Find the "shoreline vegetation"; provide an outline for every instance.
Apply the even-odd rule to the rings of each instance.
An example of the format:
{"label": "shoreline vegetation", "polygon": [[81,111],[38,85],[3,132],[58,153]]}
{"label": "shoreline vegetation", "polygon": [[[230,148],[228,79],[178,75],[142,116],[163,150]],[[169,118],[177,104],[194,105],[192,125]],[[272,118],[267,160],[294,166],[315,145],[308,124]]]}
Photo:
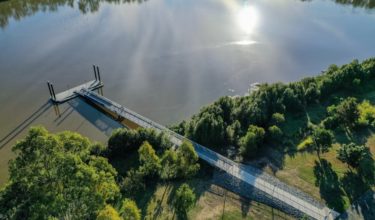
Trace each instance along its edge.
{"label": "shoreline vegetation", "polygon": [[[306,192],[336,211],[343,212],[352,204],[361,205],[355,201],[367,191],[374,190],[375,116],[375,58],[371,58],[360,63],[356,60],[343,66],[332,65],[320,75],[289,83],[260,84],[259,89],[244,97],[223,97],[210,105],[204,107],[189,120],[171,127],[176,132],[237,161],[251,164]],[[0,219],[58,219],[62,218],[83,219],[138,219],[165,218],[186,219],[207,216],[214,218],[272,218],[276,215],[265,206],[240,199],[233,195],[226,205],[227,190],[219,189],[213,190],[211,183],[212,169],[206,164],[200,162],[192,145],[186,142],[176,150],[165,135],[150,129],[119,129],[114,132],[105,146],[97,143],[91,143],[87,138],[70,131],[53,134],[41,127],[30,128],[27,136],[12,148],[18,156],[9,163],[10,178],[6,186],[0,190]],[[292,218],[275,209],[277,219],[287,219]],[[370,219],[374,217],[372,213],[363,213]],[[211,208],[215,214],[207,215]],[[223,204],[215,201],[224,198]]]}
{"label": "shoreline vegetation", "polygon": [[375,59],[371,58],[360,63],[356,60],[342,66],[332,65],[318,76],[305,78],[296,82],[288,83],[260,84],[259,89],[244,97],[223,97],[211,104],[202,108],[198,114],[193,115],[189,121],[184,121],[170,128],[174,131],[239,162],[249,163],[267,171],[286,182],[297,187],[318,199],[337,211],[342,212],[353,202],[366,191],[374,188],[374,159],[375,147],[372,141],[375,128]]}

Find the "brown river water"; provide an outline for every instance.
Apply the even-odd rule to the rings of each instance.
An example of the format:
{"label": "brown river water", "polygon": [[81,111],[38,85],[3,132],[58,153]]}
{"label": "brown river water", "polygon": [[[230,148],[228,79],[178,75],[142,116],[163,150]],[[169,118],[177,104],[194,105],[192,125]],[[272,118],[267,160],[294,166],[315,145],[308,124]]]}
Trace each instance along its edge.
{"label": "brown river water", "polygon": [[186,119],[205,105],[224,95],[244,95],[252,82],[288,82],[319,73],[333,63],[343,64],[355,59],[362,60],[375,55],[375,14],[373,1],[356,1],[357,5],[339,4],[332,0],[315,0],[311,1],[289,0],[159,0],[137,1],[102,0],[10,0],[0,2],[0,185],[6,181],[8,160],[14,156],[10,149],[17,139],[22,138],[30,126],[43,125],[53,132],[65,130],[77,131],[93,140],[105,143],[112,130],[121,126],[78,98],[60,106],[61,117],[56,116],[54,107],[47,103],[49,97],[46,80],[53,82],[57,92],[94,78],[92,64],[99,65],[104,85],[105,96],[159,123],[168,125]]}

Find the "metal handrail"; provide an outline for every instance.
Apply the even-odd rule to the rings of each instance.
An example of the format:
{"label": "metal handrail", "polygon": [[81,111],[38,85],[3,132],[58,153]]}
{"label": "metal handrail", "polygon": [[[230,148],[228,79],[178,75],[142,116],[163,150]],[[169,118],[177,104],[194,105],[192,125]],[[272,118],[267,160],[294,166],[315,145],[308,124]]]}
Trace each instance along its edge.
{"label": "metal handrail", "polygon": [[[104,107],[111,108],[105,105],[113,106],[117,108],[117,113],[122,116],[126,114],[136,119],[132,121],[138,121],[139,124],[142,124],[146,127],[150,127],[156,129],[160,132],[166,133],[171,138],[175,138],[181,142],[179,143],[172,143],[176,145],[180,145],[183,141],[191,142],[199,155],[203,151],[208,153],[217,157],[216,161],[221,161],[226,164],[224,167],[220,167],[219,165],[211,163],[213,165],[221,168],[232,175],[238,178],[236,174],[240,176],[249,175],[255,177],[254,188],[257,183],[263,187],[257,187],[257,188],[272,196],[277,198],[281,200],[280,196],[289,200],[288,204],[302,211],[301,207],[306,210],[304,212],[312,217],[320,219],[321,218],[325,218],[328,216],[316,211],[318,207],[306,201],[299,199],[301,201],[296,201],[297,196],[293,195],[282,189],[276,185],[273,185],[262,179],[257,178],[246,170],[241,169],[241,165],[233,161],[212,150],[205,147],[171,130],[127,108],[122,106],[103,96],[98,95],[91,91],[83,88],[76,93],[82,96],[89,98],[99,103]],[[282,194],[281,192],[287,192],[289,195]],[[235,168],[239,171],[235,172],[234,173],[233,168]],[[245,178],[242,180],[246,182]],[[309,209],[308,213],[305,212]],[[207,159],[206,161],[210,163]],[[227,168],[229,167],[233,169]]]}

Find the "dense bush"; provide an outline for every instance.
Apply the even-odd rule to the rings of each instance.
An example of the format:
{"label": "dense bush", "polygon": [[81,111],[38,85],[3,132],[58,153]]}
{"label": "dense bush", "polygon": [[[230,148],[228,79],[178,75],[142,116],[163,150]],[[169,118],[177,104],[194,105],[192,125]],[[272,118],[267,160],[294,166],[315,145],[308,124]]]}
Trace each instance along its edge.
{"label": "dense bush", "polygon": [[151,145],[152,145],[155,150],[159,151],[163,151],[170,148],[172,144],[169,140],[164,133],[159,133],[152,129],[141,128],[137,130],[125,129],[119,129],[115,130],[109,139],[108,144],[107,154],[110,158],[115,157],[124,157],[131,152],[136,150],[146,141]]}
{"label": "dense bush", "polygon": [[141,218],[141,211],[137,206],[135,202],[129,199],[125,199],[122,203],[121,209],[120,211],[121,215],[123,218],[123,220],[140,220]]}
{"label": "dense bush", "polygon": [[345,144],[341,145],[341,146],[337,153],[339,153],[338,154],[337,158],[343,162],[348,164],[349,166],[354,167],[358,167],[362,159],[365,157],[366,153],[366,147],[362,145],[356,145],[355,143],[351,143],[349,144]]}
{"label": "dense bush", "polygon": [[[69,216],[73,219],[95,219],[97,212],[105,207],[106,203],[114,200],[119,193],[119,189],[115,181],[117,173],[115,169],[111,166],[105,158],[96,156],[91,153],[94,146],[89,140],[76,133],[70,132],[64,132],[56,134],[51,134],[45,129],[41,127],[31,128],[26,138],[17,143],[13,148],[17,156],[10,164],[9,168],[10,174],[8,185],[0,191],[0,212],[5,219],[62,219]],[[111,212],[109,207],[102,214]]]}
{"label": "dense bush", "polygon": [[[343,89],[348,90],[362,89],[357,85],[362,85],[363,83],[375,78],[375,58],[364,60],[361,64],[356,60],[340,67],[332,65],[319,76],[305,78],[300,81],[287,84],[280,83],[260,85],[258,90],[253,92],[248,96],[242,97],[224,97],[208,106],[204,107],[200,112],[192,117],[190,121],[186,121],[173,127],[175,131],[187,136],[193,140],[205,146],[218,149],[225,148],[230,145],[233,145],[253,154],[260,146],[254,139],[252,134],[247,134],[248,127],[252,125],[260,127],[272,134],[280,133],[275,127],[269,128],[274,125],[279,126],[284,120],[284,114],[293,114],[295,115],[304,114],[305,108],[310,105],[318,102],[322,102],[333,93]],[[357,121],[358,112],[353,107],[357,101],[353,99],[349,99],[338,106],[333,114],[322,123],[327,128],[334,128],[343,121],[348,126],[354,126]],[[282,133],[288,133],[287,130]]]}
{"label": "dense bush", "polygon": [[117,211],[110,205],[106,205],[102,210],[100,210],[96,219],[97,220],[122,220],[122,219]]}
{"label": "dense bush", "polygon": [[160,159],[151,145],[146,140],[138,150],[139,158],[139,167],[136,169],[132,168],[127,173],[121,184],[121,189],[124,194],[132,197],[143,190],[144,190],[148,183],[157,181],[159,178],[164,180],[181,179],[189,178],[195,175],[199,171],[200,166],[198,162],[198,156],[193,146],[190,142],[184,142],[176,149],[168,149],[163,152]]}
{"label": "dense bush", "polygon": [[334,119],[338,121],[344,126],[351,127],[351,128],[355,126],[358,122],[359,116],[358,104],[356,98],[350,97],[348,97],[342,101],[337,105],[333,105],[329,107],[328,108],[328,114]]}
{"label": "dense bush", "polygon": [[182,184],[177,190],[174,197],[173,204],[174,207],[177,214],[179,218],[184,219],[186,218],[186,214],[189,209],[194,205],[196,198],[196,196],[193,190],[186,184]]}
{"label": "dense bush", "polygon": [[323,153],[328,152],[328,151],[332,144],[333,140],[333,136],[332,132],[321,127],[315,127],[313,131],[312,138],[315,148],[316,151],[319,157],[320,153]]}
{"label": "dense bush", "polygon": [[369,125],[373,126],[373,125],[375,121],[375,106],[371,105],[369,101],[366,100],[364,101],[358,105],[359,116],[358,123],[361,125],[367,126]]}
{"label": "dense bush", "polygon": [[265,132],[263,128],[252,125],[250,125],[247,132],[245,136],[240,139],[240,151],[243,156],[250,157],[255,156],[259,147],[261,147],[262,142],[263,143]]}
{"label": "dense bush", "polygon": [[276,141],[281,139],[281,138],[283,134],[282,130],[277,126],[275,125],[271,126],[268,129],[268,133],[272,140]]}

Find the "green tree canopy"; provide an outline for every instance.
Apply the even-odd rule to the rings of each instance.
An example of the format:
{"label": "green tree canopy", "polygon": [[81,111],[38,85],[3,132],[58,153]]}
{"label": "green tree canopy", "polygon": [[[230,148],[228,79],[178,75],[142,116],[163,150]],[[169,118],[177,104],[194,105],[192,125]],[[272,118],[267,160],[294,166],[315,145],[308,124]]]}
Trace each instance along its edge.
{"label": "green tree canopy", "polygon": [[272,115],[271,122],[272,124],[276,125],[280,125],[280,124],[285,122],[285,119],[284,114],[280,113],[275,113]]}
{"label": "green tree canopy", "polygon": [[134,201],[129,199],[125,199],[122,204],[120,212],[124,220],[140,220],[141,218],[141,210],[139,209]]}
{"label": "green tree canopy", "polygon": [[263,128],[255,126],[256,125],[250,125],[247,132],[245,136],[240,139],[240,151],[243,156],[248,156],[246,157],[254,156],[256,153],[261,144],[263,143],[265,132]]}
{"label": "green tree canopy", "polygon": [[68,215],[73,219],[82,219],[95,218],[98,210],[102,209],[107,201],[113,200],[118,193],[119,189],[115,181],[116,171],[108,162],[104,157],[95,156],[90,154],[93,144],[87,139],[76,133],[70,132],[64,132],[56,134],[52,134],[42,127],[31,128],[27,136],[13,147],[13,151],[17,154],[16,158],[10,162],[9,173],[10,171],[10,180],[7,186],[0,193],[0,213],[12,219],[34,219],[63,218]]}
{"label": "green tree canopy", "polygon": [[183,142],[181,146],[178,147],[177,151],[178,171],[178,175],[183,178],[188,178],[194,176],[197,172],[199,170],[200,166],[198,163],[198,159],[199,159],[198,155],[195,150],[191,142],[185,142],[187,141]]}
{"label": "green tree canopy", "polygon": [[96,219],[97,220],[122,220],[122,219],[117,211],[110,205],[106,205],[102,210],[100,210]]}
{"label": "green tree canopy", "polygon": [[202,113],[194,117],[191,122],[188,131],[188,136],[199,143],[203,145],[217,148],[221,146],[225,143],[225,125],[222,117],[223,111],[219,106],[213,105],[203,109]]}
{"label": "green tree canopy", "polygon": [[352,167],[358,167],[360,163],[360,162],[366,154],[366,147],[362,145],[357,145],[354,143],[350,143],[348,144],[344,144],[339,148],[337,158],[341,161],[345,163],[346,163]]}
{"label": "green tree canopy", "polygon": [[329,107],[328,112],[335,117],[341,122],[345,125],[349,127],[353,127],[358,121],[360,114],[359,115],[358,104],[356,98],[350,97],[344,100],[337,105],[338,106],[333,106]]}
{"label": "green tree canopy", "polygon": [[128,196],[134,196],[139,192],[145,189],[146,185],[145,184],[145,177],[143,172],[132,168],[126,174],[126,176],[121,183],[121,192]]}
{"label": "green tree canopy", "polygon": [[159,174],[160,178],[165,180],[172,179],[177,177],[178,159],[176,151],[172,150],[166,150],[163,155],[161,161],[161,165],[162,169],[160,169]]}
{"label": "green tree canopy", "polygon": [[282,137],[283,133],[281,129],[278,126],[274,125],[272,127],[271,125],[268,129],[268,132],[270,136],[273,140],[278,140]]}
{"label": "green tree canopy", "polygon": [[119,157],[124,157],[129,154],[129,152],[137,150],[146,140],[155,150],[162,151],[168,149],[173,145],[171,143],[164,133],[159,133],[152,129],[146,128],[142,128],[134,130],[123,128],[120,129],[116,129],[111,136],[108,141],[108,146],[107,153],[110,158]]}
{"label": "green tree canopy", "polygon": [[138,151],[139,155],[139,160],[141,165],[139,169],[146,176],[152,176],[158,173],[159,169],[161,168],[160,161],[160,160],[152,146],[146,141],[145,141],[139,149]]}
{"label": "green tree canopy", "polygon": [[333,139],[333,135],[332,132],[321,127],[314,128],[312,138],[315,144],[315,149],[318,155],[319,156],[321,152],[322,153],[328,152],[328,151],[332,144]]}
{"label": "green tree canopy", "polygon": [[179,216],[186,216],[187,211],[192,208],[195,202],[196,198],[196,196],[192,189],[190,188],[188,184],[184,183],[177,189],[175,197],[173,204],[176,212]]}

